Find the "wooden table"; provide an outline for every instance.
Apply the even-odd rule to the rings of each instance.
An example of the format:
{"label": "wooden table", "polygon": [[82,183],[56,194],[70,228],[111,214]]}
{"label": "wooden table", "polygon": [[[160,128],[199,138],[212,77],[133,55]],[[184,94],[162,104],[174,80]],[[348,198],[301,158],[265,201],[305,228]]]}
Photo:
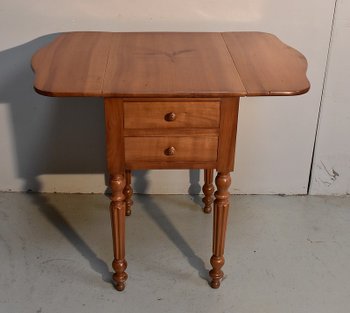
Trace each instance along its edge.
{"label": "wooden table", "polygon": [[213,269],[209,272],[211,279],[211,287],[218,288],[223,275],[225,236],[229,203],[230,172],[233,171],[239,102],[240,97],[251,96],[283,96],[298,95],[307,92],[310,86],[306,76],[307,62],[302,54],[284,44],[272,34],[256,32],[196,33],[167,32],[135,33],[73,32],[59,35],[53,42],[41,49],[33,56],[32,65],[35,75],[34,87],[38,93],[48,96],[62,97],[69,96],[104,97],[108,169],[110,176],[110,186],[112,191],[110,208],[112,227],[114,255],[113,268],[115,272],[113,278],[117,290],[123,290],[127,279],[125,253],[125,215],[130,215],[132,202],[131,169],[205,169],[204,200],[204,212],[209,213],[213,202],[213,170],[217,169],[213,225],[213,254],[210,260]]}

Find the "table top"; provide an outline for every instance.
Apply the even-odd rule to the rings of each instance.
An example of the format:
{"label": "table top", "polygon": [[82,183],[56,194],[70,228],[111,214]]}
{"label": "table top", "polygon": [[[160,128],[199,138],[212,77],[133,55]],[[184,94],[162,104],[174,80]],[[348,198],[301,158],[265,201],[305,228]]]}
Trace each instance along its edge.
{"label": "table top", "polygon": [[136,32],[70,32],[59,35],[54,41],[37,51],[32,59],[32,67],[35,72],[34,88],[40,93],[49,96],[135,97],[205,97],[294,95],[303,94],[309,90],[310,85],[306,75],[307,61],[301,53],[283,43],[273,34],[258,32]]}

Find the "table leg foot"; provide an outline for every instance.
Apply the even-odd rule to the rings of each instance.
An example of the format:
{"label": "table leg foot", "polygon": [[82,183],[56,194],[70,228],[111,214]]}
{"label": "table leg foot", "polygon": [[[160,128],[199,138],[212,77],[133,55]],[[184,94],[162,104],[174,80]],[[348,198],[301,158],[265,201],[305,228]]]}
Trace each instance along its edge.
{"label": "table leg foot", "polygon": [[125,288],[125,283],[123,282],[119,283],[118,282],[115,286],[116,290],[119,291],[123,291]]}
{"label": "table leg foot", "polygon": [[128,277],[127,273],[125,271],[127,267],[127,263],[126,260],[114,260],[112,264],[112,266],[115,272],[113,275],[113,281],[115,288],[119,291],[123,291],[125,288],[125,283]]}
{"label": "table leg foot", "polygon": [[202,190],[204,194],[204,196],[202,200],[204,204],[203,211],[205,213],[211,213],[212,209],[213,199],[214,188],[213,181],[213,169],[205,169],[204,172],[204,184]]}
{"label": "table leg foot", "polygon": [[131,186],[131,172],[130,170],[126,170],[125,172],[125,176],[126,184],[123,192],[125,197],[126,209],[126,216],[130,216],[131,214],[131,208],[133,204],[132,196],[133,194],[133,190]]}
{"label": "table leg foot", "polygon": [[209,273],[212,280],[210,284],[212,288],[219,288],[221,279],[223,278],[223,272],[221,269],[225,263],[224,254],[224,249],[226,232],[227,222],[229,203],[229,194],[228,189],[231,182],[230,173],[218,173],[215,182],[216,182],[217,190],[215,193],[214,209],[213,224],[213,254],[210,260],[210,262],[213,268]]}
{"label": "table leg foot", "polygon": [[218,257],[214,255],[213,255],[210,260],[210,262],[213,268],[214,269],[210,270],[209,274],[212,280],[210,283],[210,286],[215,289],[219,288],[220,286],[221,279],[223,278],[223,272],[221,269],[223,266],[225,262],[224,257]]}

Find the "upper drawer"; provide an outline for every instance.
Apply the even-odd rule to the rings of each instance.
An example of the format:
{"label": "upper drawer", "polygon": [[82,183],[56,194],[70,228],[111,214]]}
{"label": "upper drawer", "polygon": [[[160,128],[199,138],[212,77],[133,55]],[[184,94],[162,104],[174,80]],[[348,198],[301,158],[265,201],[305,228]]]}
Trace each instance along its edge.
{"label": "upper drawer", "polygon": [[220,109],[220,101],[203,101],[199,100],[197,101],[124,101],[124,127],[130,129],[153,128],[180,128],[184,127],[197,128],[215,128],[219,127]]}

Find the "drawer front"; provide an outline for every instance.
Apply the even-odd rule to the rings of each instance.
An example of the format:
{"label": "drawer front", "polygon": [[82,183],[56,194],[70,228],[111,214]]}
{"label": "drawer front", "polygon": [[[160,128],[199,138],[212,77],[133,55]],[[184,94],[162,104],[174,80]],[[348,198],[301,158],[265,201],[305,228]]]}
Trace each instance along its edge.
{"label": "drawer front", "polygon": [[220,101],[188,101],[184,102],[178,101],[124,101],[124,126],[126,129],[169,128],[215,128],[219,127],[220,109]]}
{"label": "drawer front", "polygon": [[211,137],[125,137],[125,157],[127,162],[136,161],[155,162],[160,161],[179,162],[205,162],[216,161],[217,157],[218,137]]}

